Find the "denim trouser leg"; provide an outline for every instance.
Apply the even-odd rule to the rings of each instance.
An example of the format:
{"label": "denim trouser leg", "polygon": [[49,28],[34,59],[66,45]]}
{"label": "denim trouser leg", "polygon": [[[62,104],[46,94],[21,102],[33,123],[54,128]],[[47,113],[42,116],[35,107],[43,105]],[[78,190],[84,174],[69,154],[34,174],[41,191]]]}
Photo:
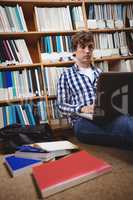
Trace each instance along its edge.
{"label": "denim trouser leg", "polygon": [[84,118],[80,118],[75,122],[74,126],[74,130],[77,137],[80,141],[85,143],[92,144],[98,144],[114,146],[125,146],[125,147],[129,146],[133,146],[133,117],[124,116],[120,116],[109,122],[105,121],[92,121]]}

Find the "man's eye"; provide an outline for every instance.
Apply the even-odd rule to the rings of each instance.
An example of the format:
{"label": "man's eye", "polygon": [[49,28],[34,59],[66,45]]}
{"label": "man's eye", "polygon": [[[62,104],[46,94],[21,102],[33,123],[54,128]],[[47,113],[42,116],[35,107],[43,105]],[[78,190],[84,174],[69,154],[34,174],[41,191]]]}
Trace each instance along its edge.
{"label": "man's eye", "polygon": [[85,47],[85,45],[83,45],[80,47],[84,49]]}
{"label": "man's eye", "polygon": [[89,45],[88,47],[89,49],[93,49],[94,48],[93,45]]}

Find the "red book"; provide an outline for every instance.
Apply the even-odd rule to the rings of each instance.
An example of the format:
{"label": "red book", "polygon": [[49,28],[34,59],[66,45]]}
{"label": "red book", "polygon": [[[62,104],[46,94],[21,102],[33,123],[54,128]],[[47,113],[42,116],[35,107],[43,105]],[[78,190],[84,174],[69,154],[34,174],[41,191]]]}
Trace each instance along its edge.
{"label": "red book", "polygon": [[42,197],[47,197],[53,194],[61,191],[81,183],[98,176],[102,174],[111,170],[111,165],[110,165],[104,161],[93,156],[88,153],[89,152],[83,151],[79,151],[63,158],[49,163],[45,163],[35,167],[33,167],[33,176],[42,195]]}

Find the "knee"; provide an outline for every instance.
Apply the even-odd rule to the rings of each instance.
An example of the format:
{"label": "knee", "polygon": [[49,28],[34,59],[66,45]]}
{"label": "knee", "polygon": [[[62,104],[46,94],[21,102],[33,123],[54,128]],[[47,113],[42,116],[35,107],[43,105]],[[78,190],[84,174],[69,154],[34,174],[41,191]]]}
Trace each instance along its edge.
{"label": "knee", "polygon": [[126,137],[130,137],[131,138],[132,137],[133,139],[133,117],[122,115],[124,116],[120,116],[116,118],[115,123],[117,127],[118,130],[118,127],[120,131],[121,129],[121,132],[124,132]]}
{"label": "knee", "polygon": [[128,126],[129,117],[125,115],[121,115],[123,116],[120,116],[116,118],[116,122],[119,127],[127,128]]}

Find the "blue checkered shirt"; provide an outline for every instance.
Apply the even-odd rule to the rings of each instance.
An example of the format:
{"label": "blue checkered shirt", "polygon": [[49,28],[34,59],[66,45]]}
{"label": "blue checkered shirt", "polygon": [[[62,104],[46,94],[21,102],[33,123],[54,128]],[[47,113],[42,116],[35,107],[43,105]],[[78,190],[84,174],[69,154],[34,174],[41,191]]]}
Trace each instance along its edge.
{"label": "blue checkered shirt", "polygon": [[57,103],[58,107],[62,114],[69,116],[71,116],[71,119],[72,121],[78,118],[76,115],[76,113],[80,112],[81,107],[88,105],[90,105],[94,103],[96,98],[96,89],[97,81],[99,76],[102,71],[100,69],[93,66],[92,67],[92,68],[94,72],[94,80],[92,83],[91,80],[88,76],[81,73],[80,72],[77,65],[75,64],[70,68],[64,71],[61,76],[58,82],[57,89]]}

